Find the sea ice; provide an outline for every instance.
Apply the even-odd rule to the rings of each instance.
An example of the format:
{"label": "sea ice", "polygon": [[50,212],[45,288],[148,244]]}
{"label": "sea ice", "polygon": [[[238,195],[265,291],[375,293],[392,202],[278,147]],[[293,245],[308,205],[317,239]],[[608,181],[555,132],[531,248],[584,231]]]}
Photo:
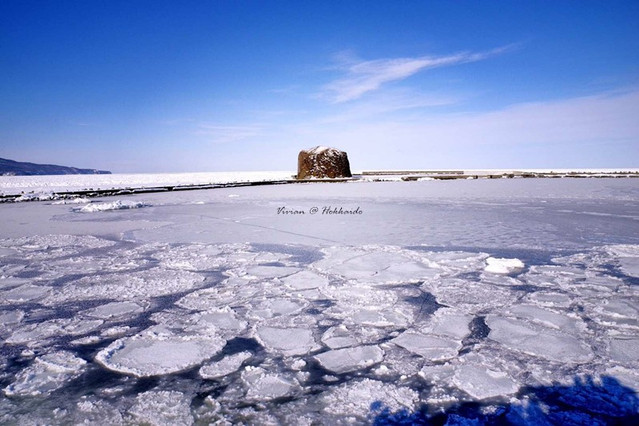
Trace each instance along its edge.
{"label": "sea ice", "polygon": [[462,347],[461,341],[436,336],[426,335],[412,331],[407,331],[390,341],[414,353],[432,361],[440,361],[450,359],[457,356],[458,352]]}
{"label": "sea ice", "polygon": [[247,322],[238,318],[236,312],[228,306],[222,308],[212,309],[194,315],[191,319],[197,326],[204,327],[206,328],[212,326],[217,329],[221,337],[228,339],[230,339],[234,337],[247,328]]}
{"label": "sea ice", "polygon": [[328,279],[324,276],[315,273],[310,271],[305,270],[288,276],[281,279],[284,284],[295,290],[305,290],[309,289],[322,288],[326,287],[329,283]]}
{"label": "sea ice", "polygon": [[69,381],[79,376],[84,369],[87,362],[66,351],[61,351],[43,355],[35,359],[33,363],[28,367],[19,372],[16,376],[15,381],[4,389],[5,396],[29,396],[46,395],[58,389],[63,386]]}
{"label": "sea ice", "polygon": [[578,334],[586,329],[586,325],[581,319],[572,317],[532,305],[521,304],[511,307],[505,311],[509,314],[521,318],[530,322],[540,324],[540,325],[574,335]]}
{"label": "sea ice", "polygon": [[353,337],[353,332],[347,329],[344,325],[341,325],[337,327],[332,327],[327,330],[323,334],[321,339],[323,344],[327,346],[332,349],[339,349],[339,348],[355,346],[359,344],[359,341]]}
{"label": "sea ice", "polygon": [[398,300],[398,296],[395,291],[360,285],[335,285],[327,287],[321,291],[327,298],[332,299],[342,308],[350,312],[357,308],[381,307],[379,308],[390,307],[396,304]]}
{"label": "sea ice", "polygon": [[165,268],[190,271],[210,271],[221,267],[226,264],[227,260],[225,251],[226,247],[221,247],[213,245],[192,244],[188,245],[183,245],[176,247],[170,247],[165,250],[158,251],[155,256]]}
{"label": "sea ice", "polygon": [[489,338],[500,343],[510,349],[517,350],[532,355],[559,362],[578,363],[585,363],[593,358],[592,349],[585,343],[574,337],[553,329],[532,325],[530,321],[505,318],[493,315],[488,315],[485,320],[490,329]]}
{"label": "sea ice", "polygon": [[291,275],[299,271],[299,268],[280,266],[270,266],[258,265],[247,269],[247,276],[263,279],[284,277]]}
{"label": "sea ice", "polygon": [[497,258],[490,257],[486,259],[486,264],[485,271],[488,272],[498,274],[511,274],[516,273],[522,271],[525,266],[521,260],[514,258],[515,259]]}
{"label": "sea ice", "polygon": [[639,367],[639,338],[633,337],[628,338],[619,338],[611,339],[609,345],[609,350],[611,359],[627,366]]}
{"label": "sea ice", "polygon": [[241,377],[247,389],[246,398],[250,400],[265,401],[279,398],[291,395],[299,386],[295,379],[286,377],[282,375],[278,374],[267,373],[263,368],[247,366],[242,373]]}
{"label": "sea ice", "polygon": [[124,201],[119,200],[112,202],[94,203],[88,204],[82,207],[73,208],[73,211],[83,213],[88,213],[118,210],[135,209],[149,206],[150,205],[142,202]]}
{"label": "sea ice", "polygon": [[82,312],[85,315],[102,319],[109,319],[129,316],[141,313],[143,311],[143,307],[136,303],[127,301],[121,302],[113,302],[98,306],[98,307]]}
{"label": "sea ice", "polygon": [[258,320],[271,318],[286,315],[293,315],[300,312],[307,304],[304,300],[296,298],[292,299],[286,298],[272,298],[260,302],[252,306],[248,316]]}
{"label": "sea ice", "polygon": [[205,379],[214,379],[226,376],[238,370],[244,362],[253,355],[249,352],[246,351],[227,356],[220,360],[203,365],[199,370],[200,376]]}
{"label": "sea ice", "polygon": [[50,203],[53,205],[59,205],[78,204],[85,204],[90,203],[93,201],[91,199],[84,197],[75,197],[73,198],[60,200]]}
{"label": "sea ice", "polygon": [[2,293],[3,303],[22,303],[32,301],[43,298],[50,290],[50,287],[31,285],[22,285],[24,286],[17,287]]}
{"label": "sea ice", "polygon": [[23,324],[15,329],[11,335],[7,337],[6,342],[12,344],[23,344],[32,347],[37,347],[49,345],[51,340],[63,336],[76,336],[91,332],[103,324],[103,320],[89,320],[78,318],[59,318],[37,323]]}
{"label": "sea ice", "polygon": [[496,371],[485,365],[463,364],[456,367],[452,382],[455,386],[469,394],[474,398],[479,399],[483,399],[509,395],[515,393],[519,388],[516,382],[509,377],[507,373],[500,371]]}
{"label": "sea ice", "polygon": [[214,334],[204,335],[190,334],[186,332],[175,334],[157,326],[131,337],[127,337],[117,340],[97,354],[95,359],[106,368],[115,371],[140,377],[163,375],[182,371],[195,366],[212,357],[222,349],[227,341]]}
{"label": "sea ice", "polygon": [[316,343],[311,330],[304,328],[281,328],[264,326],[257,329],[257,338],[268,350],[284,354],[288,356],[305,354],[315,347]]}
{"label": "sea ice", "polygon": [[[61,423],[104,422],[176,424],[188,423],[370,423],[377,408],[416,410],[417,404],[428,404],[428,412],[439,412],[455,402],[478,401],[484,411],[490,399],[504,396],[521,401],[537,386],[570,385],[576,374],[593,375],[610,374],[635,390],[639,381],[638,288],[632,280],[638,245],[601,246],[609,241],[632,241],[620,231],[630,224],[605,218],[584,233],[551,217],[543,228],[538,225],[565,200],[550,200],[546,207],[528,199],[506,199],[492,190],[477,201],[472,190],[458,200],[442,190],[435,200],[429,191],[412,192],[411,186],[402,186],[401,201],[401,220],[379,240],[384,215],[368,214],[363,222],[296,221],[273,225],[274,215],[263,208],[282,198],[282,191],[305,197],[309,191],[343,197],[344,186],[319,189],[292,185],[270,190],[248,187],[240,200],[228,204],[228,190],[145,195],[155,207],[146,210],[86,215],[68,213],[68,207],[45,204],[5,205],[10,221],[34,225],[5,231],[93,233],[109,237],[42,235],[0,240],[0,339],[0,378],[12,398],[0,398],[0,423]],[[75,366],[58,378],[43,365],[48,356],[65,350],[97,355],[77,372],[90,371],[86,381],[73,381]],[[25,396],[57,390],[36,414],[27,413],[34,405]],[[507,225],[478,226],[495,214],[514,212]],[[325,240],[310,248],[280,244],[292,238],[302,242],[322,236]],[[362,209],[395,209],[394,204],[376,200]],[[528,260],[490,258],[486,251],[513,258],[520,248]],[[101,367],[133,377],[109,373],[105,382],[98,382]],[[213,395],[202,405],[200,395]],[[182,372],[171,377],[147,378]],[[600,234],[589,232],[598,225]]]}
{"label": "sea ice", "polygon": [[390,309],[358,309],[349,314],[349,321],[356,324],[367,325],[378,327],[386,327],[390,326],[405,327],[409,324],[412,318],[404,314],[398,310]]}
{"label": "sea ice", "polygon": [[437,310],[433,315],[428,325],[424,327],[421,331],[426,333],[449,337],[460,341],[470,333],[469,324],[472,319],[472,316],[450,308],[443,308]]}
{"label": "sea ice", "polygon": [[20,323],[24,317],[24,312],[20,310],[14,310],[12,311],[8,311],[0,313],[0,327]]}
{"label": "sea ice", "polygon": [[194,423],[194,419],[192,415],[190,406],[191,400],[188,396],[180,392],[172,391],[148,391],[136,395],[135,404],[126,412],[130,417],[127,422],[130,424],[140,424],[156,426],[183,425],[189,425]]}
{"label": "sea ice", "polygon": [[40,303],[49,306],[57,306],[61,303],[95,299],[115,299],[121,301],[135,301],[182,292],[195,289],[202,285],[205,278],[202,275],[190,272],[158,268],[154,268],[126,274],[112,274],[84,277],[70,283],[54,292],[49,293]]}
{"label": "sea ice", "polygon": [[617,257],[622,271],[627,275],[634,277],[639,277],[639,245],[628,245],[615,245],[606,247],[609,253]]}
{"label": "sea ice", "polygon": [[257,293],[258,289],[250,284],[252,283],[246,279],[234,277],[224,281],[215,287],[194,291],[186,295],[177,302],[176,305],[187,309],[198,310],[206,310],[217,307],[223,308],[230,305],[234,306],[248,304]]}
{"label": "sea ice", "polygon": [[549,291],[539,291],[527,295],[526,298],[530,301],[539,305],[549,307],[560,307],[565,308],[569,306],[572,302],[572,298],[566,294]]}
{"label": "sea ice", "polygon": [[315,358],[324,368],[335,373],[340,374],[354,371],[366,368],[378,363],[383,360],[384,353],[380,347],[376,345],[361,346],[330,350],[316,355]]}
{"label": "sea ice", "polygon": [[348,280],[355,280],[365,283],[394,283],[413,282],[434,277],[440,271],[428,267],[404,255],[390,251],[383,251],[378,248],[370,247],[371,252],[355,249],[347,251],[342,248],[335,247],[322,250],[326,254],[326,258],[315,263],[314,267],[326,272],[339,275]]}
{"label": "sea ice", "polygon": [[[323,392],[319,398],[323,413],[335,415],[349,423],[362,423],[366,418],[375,402],[394,412],[405,409],[410,412],[414,411],[419,400],[419,394],[411,388],[369,379],[364,379],[342,384]],[[349,417],[354,415],[355,419],[348,421]]]}
{"label": "sea ice", "polygon": [[435,296],[438,303],[449,306],[454,307],[471,315],[475,314],[479,311],[484,311],[486,307],[497,308],[504,306],[508,306],[516,302],[518,298],[516,294],[507,287],[484,282],[476,282],[455,278],[445,278],[439,280],[435,283],[425,283],[422,287],[423,290],[431,293]]}

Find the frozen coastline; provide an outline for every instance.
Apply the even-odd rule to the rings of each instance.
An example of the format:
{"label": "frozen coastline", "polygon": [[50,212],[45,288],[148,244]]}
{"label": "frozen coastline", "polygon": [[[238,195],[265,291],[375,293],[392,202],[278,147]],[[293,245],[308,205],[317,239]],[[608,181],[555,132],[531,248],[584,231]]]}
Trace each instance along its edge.
{"label": "frozen coastline", "polygon": [[[0,423],[125,423],[182,424],[222,421],[256,424],[366,423],[447,416],[450,421],[477,418],[526,422],[603,421],[637,418],[639,379],[639,179],[505,179],[268,186],[103,198],[84,203],[33,202],[1,205],[0,244],[1,390]],[[322,214],[324,208],[362,211],[358,215]],[[307,214],[279,215],[281,207]]]}
{"label": "frozen coastline", "polygon": [[[240,186],[287,183],[298,183],[294,171],[264,171],[262,172],[222,172],[200,173],[81,175],[41,176],[0,176],[0,201],[42,201],[68,198],[125,195],[140,193],[163,192],[196,189],[208,189],[229,186]],[[472,170],[382,170],[357,172],[350,179],[335,179],[335,181],[372,182],[475,179],[520,178],[639,178],[639,169],[518,169],[494,169]],[[321,180],[309,179],[301,182],[316,182]]]}

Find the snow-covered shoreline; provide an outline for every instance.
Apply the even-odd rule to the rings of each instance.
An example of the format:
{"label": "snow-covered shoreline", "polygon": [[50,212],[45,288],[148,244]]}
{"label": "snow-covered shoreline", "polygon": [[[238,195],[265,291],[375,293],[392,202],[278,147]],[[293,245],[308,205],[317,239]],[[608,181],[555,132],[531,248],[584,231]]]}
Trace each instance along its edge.
{"label": "snow-covered shoreline", "polygon": [[[82,175],[18,176],[0,176],[0,201],[43,201],[82,196],[100,196],[193,189],[206,189],[223,186],[276,183],[296,183],[294,171],[262,171],[260,172],[222,172],[200,173]],[[600,178],[639,177],[639,169],[521,169],[413,170],[385,170],[356,172],[351,179],[310,179],[302,182],[341,181],[362,182],[436,180],[498,178],[525,178],[571,177],[576,178],[591,177]]]}
{"label": "snow-covered shoreline", "polygon": [[15,176],[0,176],[0,193],[7,195],[33,192],[34,193],[49,193],[68,192],[88,190],[100,190],[156,187],[186,185],[202,185],[281,180],[291,179],[294,173],[289,171],[263,171],[259,172],[227,172],[193,173],[139,174],[82,175]]}

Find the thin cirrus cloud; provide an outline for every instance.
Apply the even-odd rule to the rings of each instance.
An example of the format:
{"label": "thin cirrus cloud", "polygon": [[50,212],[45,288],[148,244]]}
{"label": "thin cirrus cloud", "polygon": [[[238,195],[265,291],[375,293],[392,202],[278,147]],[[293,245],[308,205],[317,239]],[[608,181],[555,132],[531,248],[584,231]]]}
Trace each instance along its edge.
{"label": "thin cirrus cloud", "polygon": [[322,95],[335,103],[342,103],[358,99],[365,94],[376,90],[386,83],[405,79],[424,70],[447,66],[480,61],[509,50],[511,45],[484,52],[464,52],[443,56],[423,56],[411,58],[390,58],[352,62],[345,67],[347,75],[324,86]]}

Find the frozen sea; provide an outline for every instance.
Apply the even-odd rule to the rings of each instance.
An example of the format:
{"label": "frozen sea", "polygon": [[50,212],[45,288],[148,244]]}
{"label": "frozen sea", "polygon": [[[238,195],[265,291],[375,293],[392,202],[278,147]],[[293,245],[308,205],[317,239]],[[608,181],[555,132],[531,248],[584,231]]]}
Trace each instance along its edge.
{"label": "frozen sea", "polygon": [[0,205],[0,424],[329,424],[637,424],[639,416],[639,179],[525,179],[320,183],[249,187]]}

